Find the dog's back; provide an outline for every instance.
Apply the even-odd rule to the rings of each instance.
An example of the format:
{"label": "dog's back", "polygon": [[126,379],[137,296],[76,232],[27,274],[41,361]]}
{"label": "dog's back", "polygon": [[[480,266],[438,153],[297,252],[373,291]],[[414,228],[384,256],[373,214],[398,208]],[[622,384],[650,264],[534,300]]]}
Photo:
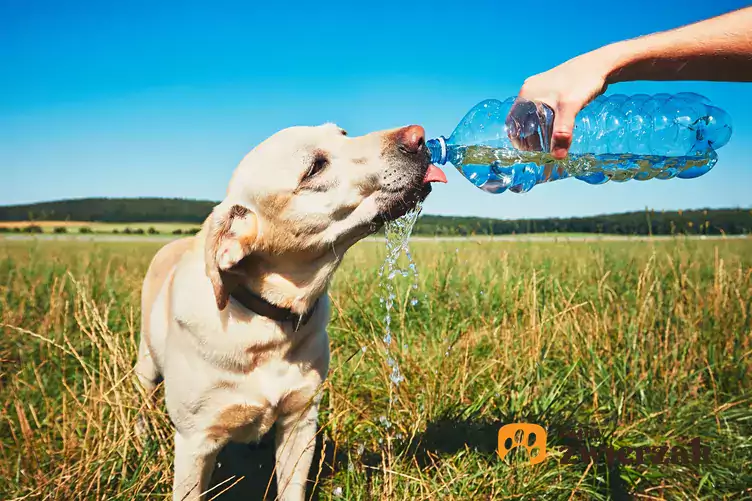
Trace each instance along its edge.
{"label": "dog's back", "polygon": [[143,284],[141,302],[142,307],[141,328],[141,337],[139,349],[139,363],[136,369],[139,378],[148,390],[153,389],[161,375],[162,359],[162,350],[156,347],[163,345],[165,339],[156,339],[164,336],[164,329],[153,329],[156,315],[162,315],[159,319],[166,325],[167,321],[170,293],[168,280],[172,275],[177,264],[187,251],[194,245],[195,237],[179,239],[171,242],[160,249],[152,260],[147,271]]}

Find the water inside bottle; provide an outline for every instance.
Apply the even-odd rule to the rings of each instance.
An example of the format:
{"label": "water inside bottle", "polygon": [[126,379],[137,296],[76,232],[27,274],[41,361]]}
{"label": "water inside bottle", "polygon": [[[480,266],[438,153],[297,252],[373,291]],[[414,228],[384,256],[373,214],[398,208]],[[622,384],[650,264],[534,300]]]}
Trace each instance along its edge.
{"label": "water inside bottle", "polygon": [[487,191],[496,193],[509,189],[520,192],[528,191],[537,184],[573,176],[596,185],[608,181],[624,182],[628,180],[669,179],[675,177],[696,177],[710,170],[717,160],[717,154],[712,150],[702,151],[693,156],[680,156],[638,155],[626,153],[616,154],[570,153],[563,161],[556,160],[548,153],[474,145],[454,147],[450,161],[475,185]]}

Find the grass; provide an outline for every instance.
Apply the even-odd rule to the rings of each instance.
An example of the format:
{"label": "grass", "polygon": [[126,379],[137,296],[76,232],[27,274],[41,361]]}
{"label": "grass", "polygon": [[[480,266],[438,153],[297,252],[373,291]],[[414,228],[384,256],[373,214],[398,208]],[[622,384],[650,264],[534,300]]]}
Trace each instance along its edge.
{"label": "grass", "polygon": [[[311,475],[318,499],[378,500],[407,499],[739,499],[752,497],[752,397],[750,375],[752,364],[752,240],[702,241],[677,240],[641,243],[417,242],[411,247],[420,272],[417,306],[410,305],[410,279],[397,281],[398,303],[392,317],[396,355],[405,378],[390,405],[389,373],[381,339],[384,329],[378,274],[385,247],[375,243],[361,243],[350,252],[332,284],[332,369],[324,390],[317,455]],[[170,496],[172,443],[170,422],[161,409],[144,408],[142,393],[132,373],[139,330],[139,285],[158,243],[16,242],[0,240],[0,499],[160,499]],[[601,455],[568,465],[564,453],[569,445],[613,448],[682,445],[697,437],[711,449],[707,463],[630,465]],[[216,494],[246,476],[221,499],[257,488],[256,500],[266,490],[272,470],[270,442],[265,440],[257,446],[228,448],[215,475]],[[496,452],[499,426],[515,422],[538,423],[548,430],[548,457],[540,465],[530,466],[523,452],[500,459]],[[155,438],[142,445],[132,433],[137,412],[145,411]],[[577,444],[567,434],[585,428],[590,437]]]}
{"label": "grass", "polygon": [[81,228],[88,228],[94,233],[101,233],[110,234],[117,230],[120,234],[127,228],[131,230],[143,230],[145,233],[149,228],[153,228],[160,234],[164,234],[171,235],[173,231],[178,230],[185,232],[199,228],[200,224],[186,223],[136,222],[126,223],[83,222],[79,221],[0,221],[0,229],[11,229],[18,228],[22,229],[32,225],[40,227],[43,233],[52,234],[56,229],[65,228],[65,232],[75,234],[79,232]]}

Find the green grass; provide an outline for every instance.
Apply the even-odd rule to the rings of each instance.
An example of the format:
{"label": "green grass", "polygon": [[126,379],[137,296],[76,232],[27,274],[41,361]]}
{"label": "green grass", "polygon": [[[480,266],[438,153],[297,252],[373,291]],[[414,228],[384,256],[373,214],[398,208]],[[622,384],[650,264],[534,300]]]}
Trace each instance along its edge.
{"label": "green grass", "polygon": [[82,228],[86,228],[95,233],[111,234],[115,232],[122,233],[127,229],[134,230],[142,230],[146,233],[151,228],[164,235],[172,235],[173,231],[178,230],[185,232],[198,229],[201,224],[189,223],[135,222],[125,223],[86,222],[70,221],[36,221],[34,222],[0,222],[0,228],[5,229],[24,228],[30,225],[38,226],[42,229],[42,233],[49,234],[55,233],[56,229],[65,228],[65,233],[70,234],[78,234]]}
{"label": "green grass", "polygon": [[[333,316],[330,328],[332,363],[320,417],[319,451],[311,474],[319,499],[377,500],[408,499],[739,499],[752,497],[752,383],[752,240],[702,241],[678,240],[640,243],[417,242],[411,247],[420,272],[419,304],[409,305],[410,279],[398,280],[398,307],[392,315],[397,357],[405,377],[391,406],[388,370],[381,340],[384,329],[378,275],[385,248],[377,243],[361,243],[348,254],[332,285]],[[172,441],[169,421],[161,409],[143,409],[142,393],[132,373],[139,328],[139,291],[143,274],[159,243],[12,242],[0,240],[0,499],[161,499],[170,495]],[[697,437],[712,450],[705,464],[611,465],[605,456],[569,465],[563,462],[568,429],[588,428],[590,447],[673,446]],[[530,467],[523,452],[500,460],[496,451],[499,426],[514,422],[538,423],[548,430],[548,459]],[[266,441],[257,447],[238,449],[251,465],[246,478],[226,495],[268,485],[272,450]],[[147,413],[155,438],[142,446],[133,434],[133,425],[139,409]],[[215,478],[231,478],[237,465],[226,459]]]}

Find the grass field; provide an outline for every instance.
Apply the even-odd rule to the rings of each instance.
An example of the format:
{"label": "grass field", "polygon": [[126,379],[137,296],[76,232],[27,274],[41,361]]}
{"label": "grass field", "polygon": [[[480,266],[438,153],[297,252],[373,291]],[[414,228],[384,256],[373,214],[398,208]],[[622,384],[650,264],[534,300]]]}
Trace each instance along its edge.
{"label": "grass field", "polygon": [[121,234],[126,229],[135,230],[142,230],[146,233],[151,227],[160,234],[165,234],[170,235],[174,231],[179,229],[183,232],[199,229],[200,225],[189,223],[143,223],[145,222],[123,223],[84,222],[76,221],[39,221],[29,222],[7,221],[0,221],[0,230],[5,229],[11,230],[16,228],[23,229],[31,225],[40,227],[43,233],[54,233],[56,229],[65,228],[65,232],[75,234],[80,232],[82,227],[90,230],[94,233],[103,233],[110,234],[116,231]]}
{"label": "grass field", "polygon": [[[331,292],[334,308],[331,326],[332,365],[324,391],[317,456],[310,476],[318,481],[313,493],[321,499],[385,500],[574,499],[748,499],[752,497],[752,240],[709,241],[553,243],[417,242],[411,247],[420,272],[419,304],[409,304],[410,279],[399,280],[397,311],[391,317],[404,381],[393,404],[389,404],[389,373],[381,341],[384,329],[377,274],[384,257],[384,245],[364,242],[353,249],[337,273]],[[0,499],[162,499],[170,493],[172,447],[170,422],[161,409],[143,409],[142,394],[131,371],[139,332],[139,288],[146,268],[159,243],[13,242],[0,240]],[[220,499],[251,490],[244,499],[261,499],[272,473],[272,447],[266,440],[256,447],[232,447],[221,457],[211,497],[244,477]],[[633,464],[602,453],[568,462],[564,451],[572,445],[588,450],[678,446],[698,437],[711,451],[706,461],[695,465],[678,455],[665,464]],[[496,452],[499,426],[515,422],[538,423],[548,430],[548,458],[531,467],[524,452],[500,459]],[[138,411],[146,413],[155,438],[142,445],[132,433]],[[581,428],[590,436],[579,441],[566,435]]]}

